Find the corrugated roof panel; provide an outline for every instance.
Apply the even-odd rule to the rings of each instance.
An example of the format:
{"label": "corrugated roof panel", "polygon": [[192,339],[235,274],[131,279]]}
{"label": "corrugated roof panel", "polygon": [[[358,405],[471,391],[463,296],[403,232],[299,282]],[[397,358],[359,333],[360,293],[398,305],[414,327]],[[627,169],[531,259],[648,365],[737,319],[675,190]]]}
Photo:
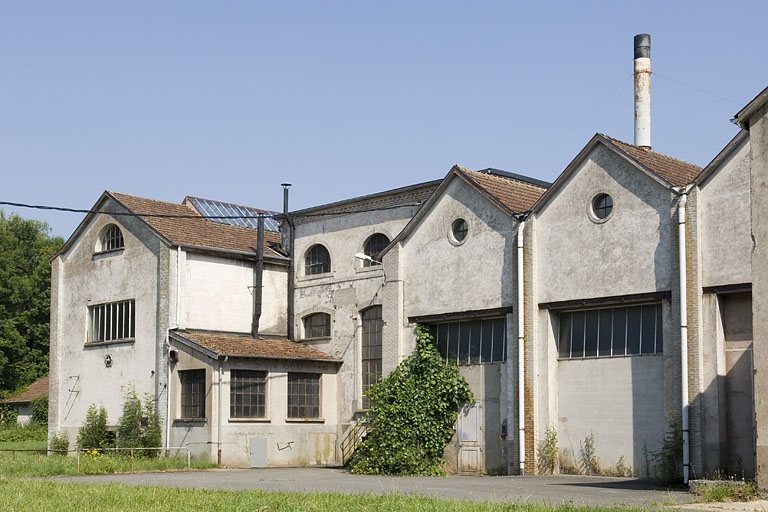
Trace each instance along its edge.
{"label": "corrugated roof panel", "polygon": [[196,197],[189,197],[188,199],[199,212],[206,218],[216,222],[255,229],[257,228],[257,220],[260,215],[266,215],[265,220],[265,229],[271,231],[279,232],[279,224],[271,217],[279,214],[277,212],[262,210],[256,208],[200,198]]}

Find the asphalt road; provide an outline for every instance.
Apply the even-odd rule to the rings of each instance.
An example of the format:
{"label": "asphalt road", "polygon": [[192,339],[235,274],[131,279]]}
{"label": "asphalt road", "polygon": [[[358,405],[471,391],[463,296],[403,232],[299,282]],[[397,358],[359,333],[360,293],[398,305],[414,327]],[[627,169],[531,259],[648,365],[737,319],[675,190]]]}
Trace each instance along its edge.
{"label": "asphalt road", "polygon": [[238,470],[225,469],[201,471],[65,477],[57,477],[55,480],[90,483],[113,483],[207,489],[237,490],[254,489],[267,491],[332,492],[357,494],[378,493],[416,494],[479,501],[505,502],[509,501],[560,504],[646,507],[690,503],[694,497],[685,489],[670,490],[645,480],[618,478],[557,475],[553,476],[505,476],[467,477],[463,476],[437,477],[387,477],[349,474],[347,470],[334,468],[271,468]]}

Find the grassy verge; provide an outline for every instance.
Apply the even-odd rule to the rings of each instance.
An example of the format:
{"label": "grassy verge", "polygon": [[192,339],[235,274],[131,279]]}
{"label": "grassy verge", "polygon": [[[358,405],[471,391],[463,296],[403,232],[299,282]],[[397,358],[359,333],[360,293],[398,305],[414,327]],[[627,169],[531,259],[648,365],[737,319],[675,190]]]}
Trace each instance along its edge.
{"label": "grassy verge", "polygon": [[[303,494],[297,493],[252,491],[221,491],[151,487],[136,487],[113,484],[98,485],[56,482],[44,480],[19,480],[0,477],[0,501],[7,512],[25,511],[34,508],[35,512],[60,511],[64,503],[69,512],[92,512],[122,510],[128,511],[139,510],[146,512],[178,510],[214,512],[219,511],[356,511],[455,511],[459,512],[482,511],[571,512],[614,510],[609,508],[541,505],[526,503],[479,503],[457,500],[447,500],[409,495],[352,495],[328,493]],[[626,512],[640,509],[620,508]]]}

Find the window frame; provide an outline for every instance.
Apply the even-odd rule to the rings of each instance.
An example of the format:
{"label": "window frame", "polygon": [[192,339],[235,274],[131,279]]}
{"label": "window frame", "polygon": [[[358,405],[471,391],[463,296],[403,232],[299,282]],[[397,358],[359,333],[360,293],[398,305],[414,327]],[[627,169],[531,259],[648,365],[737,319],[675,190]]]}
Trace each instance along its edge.
{"label": "window frame", "polygon": [[[447,322],[432,323],[428,324],[432,331],[438,351],[446,362],[464,366],[502,363],[507,361],[507,332],[506,316],[495,316],[485,318],[463,319]],[[500,337],[502,342],[498,343]]]}
{"label": "window frame", "polygon": [[115,224],[109,224],[103,228],[99,236],[99,253],[113,252],[121,250],[125,248],[124,237],[120,228]]}
{"label": "window frame", "polygon": [[135,299],[127,299],[125,300],[88,305],[88,328],[86,340],[86,344],[102,344],[130,342],[135,341],[136,317]]}
{"label": "window frame", "polygon": [[331,272],[331,262],[330,253],[324,245],[320,244],[314,244],[305,252],[304,267],[304,274],[307,276],[316,276],[329,273]]}
{"label": "window frame", "polygon": [[[557,311],[557,327],[556,338],[557,358],[561,361],[587,359],[601,359],[638,356],[663,355],[663,302],[647,302],[633,304],[586,308],[570,309]],[[608,320],[608,312],[610,312],[610,326],[603,325]],[[609,334],[611,340],[605,339]],[[564,344],[567,336],[567,346]]]}
{"label": "window frame", "polygon": [[322,373],[302,372],[289,372],[287,378],[287,392],[286,396],[287,410],[286,414],[289,420],[321,420]]}
{"label": "window frame", "polygon": [[179,408],[181,420],[204,420],[207,418],[206,413],[206,395],[207,371],[204,369],[190,369],[178,371],[180,384],[179,391]]}
{"label": "window frame", "polygon": [[230,369],[230,419],[241,420],[258,420],[267,418],[267,384],[268,372],[264,370],[240,369]]}
{"label": "window frame", "polygon": [[458,245],[463,244],[467,239],[469,232],[469,223],[463,218],[457,218],[451,223],[450,234],[451,241]]}
{"label": "window frame", "polygon": [[362,408],[367,410],[370,406],[370,401],[366,394],[370,389],[370,387],[377,383],[382,377],[382,337],[383,329],[382,306],[375,306],[365,309],[361,314],[361,370],[362,392]]}
{"label": "window frame", "polygon": [[[304,339],[331,338],[331,315],[323,312],[315,312],[307,315],[303,317]],[[325,320],[322,322],[313,323],[314,321],[319,319]],[[323,330],[319,333],[317,331],[321,329]]]}
{"label": "window frame", "polygon": [[615,202],[613,198],[609,193],[601,192],[593,197],[590,203],[590,213],[593,220],[599,223],[607,221],[612,215],[614,210]]}

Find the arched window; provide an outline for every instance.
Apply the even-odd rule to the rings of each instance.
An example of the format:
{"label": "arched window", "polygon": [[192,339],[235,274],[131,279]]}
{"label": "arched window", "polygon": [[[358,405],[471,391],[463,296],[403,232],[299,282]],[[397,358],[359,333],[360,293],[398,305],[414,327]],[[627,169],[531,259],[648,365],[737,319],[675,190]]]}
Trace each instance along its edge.
{"label": "arched window", "polygon": [[329,252],[324,246],[318,244],[313,246],[307,251],[305,259],[305,275],[314,275],[331,272],[331,262]]}
{"label": "arched window", "polygon": [[330,314],[325,313],[314,313],[303,318],[304,328],[304,338],[330,337],[331,333],[330,323],[331,324]]}
{"label": "arched window", "polygon": [[112,251],[124,248],[124,241],[122,233],[118,225],[110,224],[102,230],[99,242],[99,252],[103,252]]}
{"label": "arched window", "polygon": [[382,306],[375,306],[365,310],[362,314],[362,358],[362,376],[363,408],[368,409],[370,405],[369,400],[365,395],[372,385],[376,384],[381,377],[382,373]]}
{"label": "arched window", "polygon": [[390,243],[390,241],[387,236],[380,233],[376,233],[367,239],[364,245],[364,254],[371,257],[373,261],[369,260],[364,260],[363,265],[367,267],[381,263],[380,254]]}

